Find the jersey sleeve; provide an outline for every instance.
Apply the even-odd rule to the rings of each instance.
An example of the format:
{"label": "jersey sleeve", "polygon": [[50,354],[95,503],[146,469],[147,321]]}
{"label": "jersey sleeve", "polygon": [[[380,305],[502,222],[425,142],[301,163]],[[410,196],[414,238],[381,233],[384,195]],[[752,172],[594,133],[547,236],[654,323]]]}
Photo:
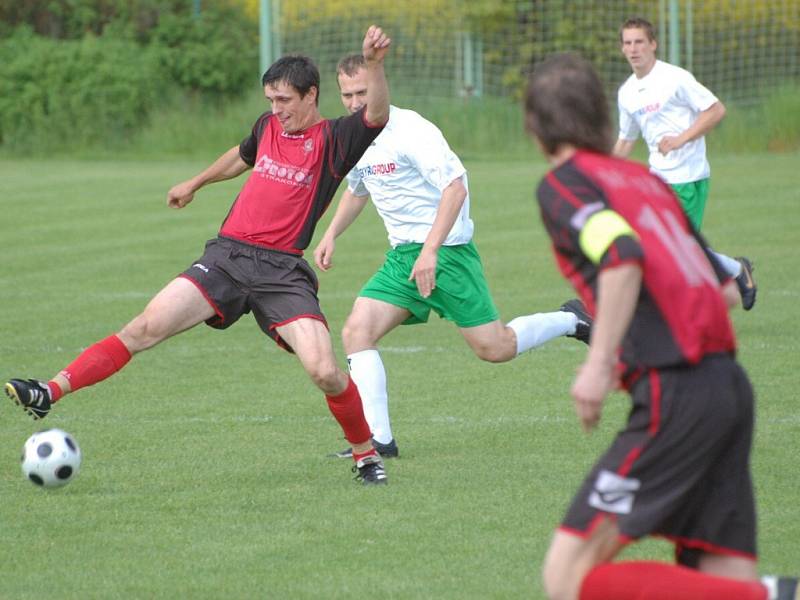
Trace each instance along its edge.
{"label": "jersey sleeve", "polygon": [[705,111],[718,101],[718,98],[709,90],[699,82],[695,78],[690,72],[683,70],[679,79],[677,93],[678,98],[688,106],[698,112]]}
{"label": "jersey sleeve", "polygon": [[355,195],[361,197],[369,195],[369,193],[363,181],[363,179],[360,175],[357,168],[353,167],[346,177],[349,191]]}
{"label": "jersey sleeve", "polygon": [[375,126],[368,124],[366,120],[366,106],[352,115],[331,120],[332,148],[333,152],[330,156],[329,168],[337,177],[342,178],[352,169],[370,145],[381,132],[385,125]]}
{"label": "jersey sleeve", "polygon": [[612,209],[602,191],[591,181],[576,170],[562,168],[548,174],[541,182],[537,194],[543,222],[556,250],[562,255],[588,261],[598,269],[602,269],[630,262],[641,263],[643,259],[643,250],[635,230],[620,214]]}
{"label": "jersey sleeve", "polygon": [[405,135],[401,151],[424,179],[441,192],[456,179],[461,177],[465,174],[466,170],[458,157],[452,150],[440,130],[433,124],[416,114],[414,120]]}
{"label": "jersey sleeve", "polygon": [[269,117],[271,113],[263,113],[256,121],[249,136],[245,137],[239,145],[239,154],[243,161],[251,167],[255,165],[258,147],[259,142],[267,123]]}

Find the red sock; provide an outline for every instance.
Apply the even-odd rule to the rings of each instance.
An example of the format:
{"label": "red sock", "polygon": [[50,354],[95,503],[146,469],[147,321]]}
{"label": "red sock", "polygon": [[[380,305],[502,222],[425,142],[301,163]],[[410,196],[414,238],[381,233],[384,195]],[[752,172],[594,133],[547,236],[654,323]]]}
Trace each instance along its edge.
{"label": "red sock", "polygon": [[76,391],[81,388],[100,382],[123,368],[131,358],[131,354],[127,348],[116,335],[112,335],[92,345],[85,350],[60,373],[70,382],[71,391]]}
{"label": "red sock", "polygon": [[47,384],[50,391],[51,398],[51,402],[54,403],[58,401],[63,395],[63,391],[59,385],[54,381],[49,381]]}
{"label": "red sock", "polygon": [[357,462],[368,456],[372,456],[377,455],[377,450],[373,448],[363,453],[359,453],[353,452],[353,461]]}
{"label": "red sock", "polygon": [[767,600],[767,590],[759,581],[745,581],[715,576],[684,567],[665,563],[645,561],[631,561],[598,565],[587,574],[582,583],[579,600],[732,600]]}
{"label": "red sock", "polygon": [[352,379],[348,377],[348,386],[342,393],[336,396],[325,395],[331,412],[343,430],[346,438],[351,444],[359,444],[368,441],[371,435],[370,429],[364,416],[362,402],[357,388]]}

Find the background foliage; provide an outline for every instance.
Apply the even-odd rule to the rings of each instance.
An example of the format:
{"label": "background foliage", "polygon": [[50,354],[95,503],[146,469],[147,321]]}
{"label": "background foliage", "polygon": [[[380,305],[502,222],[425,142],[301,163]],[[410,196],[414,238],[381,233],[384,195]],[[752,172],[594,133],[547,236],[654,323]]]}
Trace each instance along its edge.
{"label": "background foliage", "polygon": [[[259,84],[257,0],[0,0],[0,154],[77,153],[95,155],[112,151],[117,155],[214,154],[242,137],[258,114],[267,108]],[[321,105],[326,116],[341,114],[333,72],[340,55],[357,50],[365,28],[374,21],[390,31],[394,43],[388,67],[394,103],[415,108],[437,123],[461,154],[514,154],[529,147],[522,132],[518,98],[527,71],[550,51],[577,50],[595,62],[611,96],[630,72],[618,49],[617,30],[621,21],[632,14],[642,14],[658,24],[661,51],[666,51],[669,37],[661,11],[667,0],[418,0],[389,3],[379,0],[306,0],[295,2],[273,0],[276,45],[284,51],[308,54],[318,62],[322,76]],[[693,52],[687,52],[688,1],[680,0],[682,60],[731,110],[709,142],[738,150],[791,150],[800,144],[800,0],[695,0],[691,3]]]}
{"label": "background foliage", "polygon": [[112,145],[129,140],[156,112],[173,109],[193,97],[216,105],[239,95],[257,80],[257,27],[240,6],[223,2],[210,5],[197,14],[191,12],[187,1],[142,0],[138,2],[95,0],[72,0],[28,2],[0,1],[2,23],[0,43],[0,142],[8,149],[26,152],[36,151],[41,140],[47,137],[49,149],[82,147],[88,144]]}

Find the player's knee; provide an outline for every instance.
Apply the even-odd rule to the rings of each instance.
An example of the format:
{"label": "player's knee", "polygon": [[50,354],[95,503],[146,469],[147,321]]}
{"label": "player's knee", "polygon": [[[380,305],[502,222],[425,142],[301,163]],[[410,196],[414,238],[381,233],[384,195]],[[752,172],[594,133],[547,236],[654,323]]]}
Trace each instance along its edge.
{"label": "player's knee", "polygon": [[321,362],[311,365],[307,370],[309,376],[314,384],[325,393],[331,395],[335,395],[341,392],[341,371],[334,363]]}
{"label": "player's knee", "polygon": [[349,354],[360,350],[366,348],[374,347],[377,342],[372,334],[370,330],[369,323],[359,318],[355,318],[351,315],[344,324],[342,331],[342,340],[345,351]]}
{"label": "player's knee", "polygon": [[482,347],[473,349],[477,357],[484,361],[494,363],[503,362],[502,356],[495,348],[489,347]]}
{"label": "player's knee", "polygon": [[149,348],[155,345],[163,339],[164,335],[156,323],[153,322],[145,312],[136,317],[119,332],[119,338],[132,354]]}
{"label": "player's knee", "polygon": [[513,358],[515,353],[502,345],[496,344],[481,343],[479,344],[474,344],[471,346],[476,356],[482,360],[493,363],[498,363],[505,362]]}

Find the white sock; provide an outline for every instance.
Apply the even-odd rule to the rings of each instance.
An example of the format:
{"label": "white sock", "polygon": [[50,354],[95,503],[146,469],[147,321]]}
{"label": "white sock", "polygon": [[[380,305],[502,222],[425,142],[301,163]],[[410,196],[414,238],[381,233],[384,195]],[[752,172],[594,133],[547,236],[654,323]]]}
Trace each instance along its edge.
{"label": "white sock", "polygon": [[517,340],[517,355],[541,345],[554,338],[575,333],[578,319],[574,313],[563,311],[558,311],[547,313],[539,313],[518,317],[509,322],[507,326],[514,330]]}
{"label": "white sock", "polygon": [[378,351],[373,348],[348,355],[348,359],[350,374],[359,391],[361,397],[365,417],[370,428],[374,439],[383,444],[389,443],[393,438],[389,419],[387,386],[385,369]]}
{"label": "white sock", "polygon": [[724,270],[732,277],[737,277],[741,272],[741,263],[737,260],[726,255],[714,251],[709,248],[710,252],[714,255],[723,267]]}

